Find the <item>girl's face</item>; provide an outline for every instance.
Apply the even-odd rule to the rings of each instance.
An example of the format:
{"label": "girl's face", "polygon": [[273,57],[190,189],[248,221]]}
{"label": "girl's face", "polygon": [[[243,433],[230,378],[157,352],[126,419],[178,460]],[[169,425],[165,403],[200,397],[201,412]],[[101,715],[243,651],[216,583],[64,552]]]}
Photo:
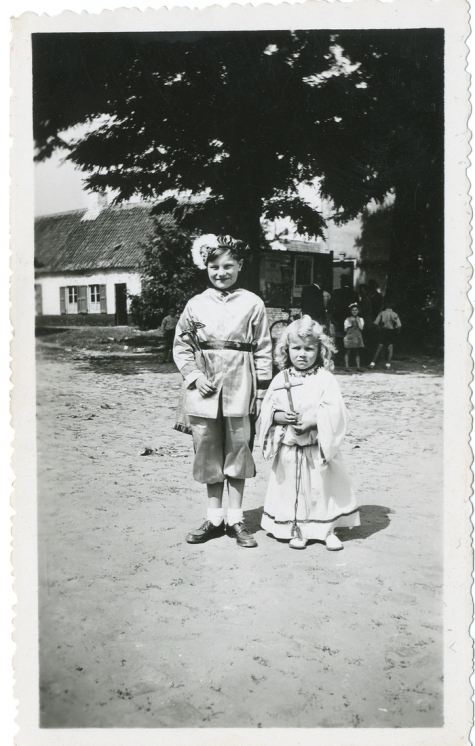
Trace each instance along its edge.
{"label": "girl's face", "polygon": [[230,252],[226,251],[215,258],[210,260],[207,266],[208,274],[210,280],[215,287],[220,290],[224,290],[234,285],[242,266],[242,260],[238,261],[234,258]]}
{"label": "girl's face", "polygon": [[318,352],[318,342],[310,339],[303,339],[297,336],[291,336],[289,340],[289,357],[294,367],[298,370],[304,370],[312,367],[316,363]]}
{"label": "girl's face", "polygon": [[352,307],[351,310],[351,315],[355,317],[358,315],[359,309],[356,307]]}

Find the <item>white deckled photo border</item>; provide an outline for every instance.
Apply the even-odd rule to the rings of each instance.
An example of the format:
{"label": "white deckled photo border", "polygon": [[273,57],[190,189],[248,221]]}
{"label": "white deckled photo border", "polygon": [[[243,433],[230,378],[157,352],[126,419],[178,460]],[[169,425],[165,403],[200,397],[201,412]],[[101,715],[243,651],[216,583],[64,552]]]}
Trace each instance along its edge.
{"label": "white deckled photo border", "polygon": [[[212,6],[204,8],[117,9],[94,13],[85,1],[80,7],[89,12],[77,14],[73,1],[58,15],[39,14],[41,3],[30,3],[30,11],[14,19],[11,61],[12,110],[11,259],[12,273],[11,298],[13,377],[12,414],[15,433],[14,556],[15,589],[17,596],[15,674],[19,706],[17,743],[21,746],[126,746],[130,744],[172,746],[196,745],[277,746],[287,744],[355,746],[383,743],[388,746],[448,746],[468,743],[472,714],[470,677],[472,670],[472,645],[468,630],[472,619],[471,580],[471,512],[470,389],[472,362],[467,341],[471,311],[467,295],[471,271],[469,260],[471,215],[467,169],[469,162],[469,78],[466,68],[469,4],[464,0],[355,0],[349,3],[311,0],[307,3]],[[268,729],[41,729],[38,725],[38,667],[35,404],[33,261],[33,148],[31,118],[31,33],[41,32],[223,30],[281,29],[294,28],[445,28],[446,47],[445,120],[445,275],[444,482],[444,726],[440,728],[331,729],[278,728]]]}

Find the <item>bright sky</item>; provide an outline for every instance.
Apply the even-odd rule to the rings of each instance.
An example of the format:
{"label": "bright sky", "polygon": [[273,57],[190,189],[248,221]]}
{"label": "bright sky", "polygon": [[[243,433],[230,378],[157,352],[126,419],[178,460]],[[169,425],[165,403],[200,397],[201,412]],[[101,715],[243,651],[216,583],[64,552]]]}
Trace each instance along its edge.
{"label": "bright sky", "polygon": [[[40,216],[91,207],[96,204],[97,199],[96,195],[90,194],[84,190],[82,183],[85,174],[74,168],[73,164],[64,160],[65,152],[54,152],[51,158],[44,162],[35,164],[34,176],[35,180],[35,216]],[[299,192],[302,198],[321,209],[321,203],[315,188],[307,185],[300,185]],[[290,221],[285,219],[275,221],[276,228],[279,232],[285,227],[290,227]]]}
{"label": "bright sky", "polygon": [[62,163],[65,154],[55,152],[50,159],[42,163],[35,164],[35,215],[38,216],[73,210],[87,207],[95,203],[96,197],[87,193],[82,187],[83,173],[75,169],[73,165],[68,162]]}

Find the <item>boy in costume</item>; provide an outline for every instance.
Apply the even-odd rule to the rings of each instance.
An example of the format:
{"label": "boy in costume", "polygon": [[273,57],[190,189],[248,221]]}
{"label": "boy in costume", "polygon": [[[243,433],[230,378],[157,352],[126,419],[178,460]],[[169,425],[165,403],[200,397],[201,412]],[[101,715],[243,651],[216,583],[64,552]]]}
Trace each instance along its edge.
{"label": "boy in costume", "polygon": [[[212,286],[188,302],[179,320],[175,334],[174,359],[185,381],[185,409],[192,431],[195,453],[193,476],[196,481],[207,485],[208,504],[206,522],[186,537],[188,543],[202,543],[228,532],[241,547],[256,547],[257,543],[244,524],[242,506],[245,479],[255,475],[255,466],[251,451],[252,429],[251,417],[258,416],[261,401],[272,377],[272,346],[264,303],[257,295],[239,287],[237,280],[245,257],[250,251],[246,244],[229,236],[206,235],[194,241],[193,257],[197,265],[207,269]],[[225,480],[228,486],[229,500],[226,528],[222,503]]]}

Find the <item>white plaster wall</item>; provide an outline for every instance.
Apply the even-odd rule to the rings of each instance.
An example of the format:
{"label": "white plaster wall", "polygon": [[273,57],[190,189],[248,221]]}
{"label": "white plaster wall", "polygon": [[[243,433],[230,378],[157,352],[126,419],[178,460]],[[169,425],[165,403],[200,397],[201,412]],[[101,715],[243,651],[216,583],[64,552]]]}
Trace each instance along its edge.
{"label": "white plaster wall", "polygon": [[34,283],[42,285],[42,309],[43,315],[60,315],[60,287],[67,286],[94,285],[92,284],[106,285],[107,314],[115,314],[115,283],[126,283],[128,293],[136,294],[140,293],[141,287],[140,277],[137,272],[123,271],[114,272],[94,272],[77,275],[67,275],[43,277],[37,277]]}

